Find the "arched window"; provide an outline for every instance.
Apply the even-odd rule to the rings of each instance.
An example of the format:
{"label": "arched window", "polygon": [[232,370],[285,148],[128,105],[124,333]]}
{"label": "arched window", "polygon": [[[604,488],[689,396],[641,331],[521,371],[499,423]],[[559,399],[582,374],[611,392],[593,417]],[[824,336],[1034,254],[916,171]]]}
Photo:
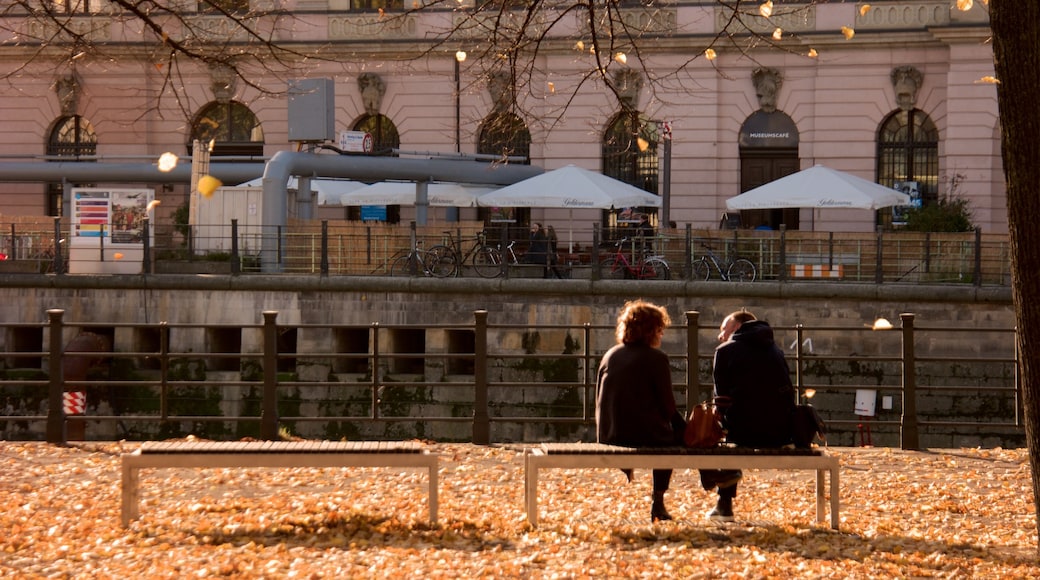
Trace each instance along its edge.
{"label": "arched window", "polygon": [[[496,111],[487,116],[481,124],[478,134],[477,153],[485,155],[493,155],[497,157],[522,157],[523,161],[511,161],[509,163],[530,164],[531,133],[523,120],[515,114],[507,111]],[[525,236],[527,231],[527,225],[530,221],[530,208],[481,208],[477,209],[479,218],[492,228],[492,241],[496,241],[501,227],[513,228],[506,234],[510,239]]]}
{"label": "arched window", "polygon": [[[367,114],[354,123],[353,130],[367,133],[371,135],[373,140],[373,155],[395,156],[394,150],[400,149],[400,137],[396,126],[390,118],[382,114],[371,115]],[[386,209],[385,221],[389,223],[400,223],[400,205],[388,205]],[[347,219],[360,220],[361,216],[359,207],[347,207]]]}
{"label": "arched window", "polygon": [[365,115],[355,123],[354,130],[369,133],[373,139],[373,155],[393,155],[393,150],[400,148],[400,137],[395,124],[387,116],[380,114],[374,115]]}
{"label": "arched window", "polygon": [[[82,157],[92,157],[96,155],[97,145],[97,136],[89,121],[78,115],[69,115],[56,120],[50,132],[47,147],[47,155],[68,158],[55,161],[93,161],[93,159],[82,159]],[[63,195],[63,184],[51,182],[47,186],[47,215],[56,216],[62,215]]]}
{"label": "arched window", "polygon": [[[658,144],[659,140],[657,124],[647,120],[637,111],[625,110],[617,114],[607,126],[602,142],[602,152],[603,174],[630,184],[643,190],[657,194],[659,173],[658,162]],[[651,224],[656,226],[658,211],[654,208],[616,208],[617,212],[605,215],[604,224],[607,228],[634,226],[641,221],[642,215],[646,215]]]}
{"label": "arched window", "polygon": [[212,156],[263,156],[264,135],[261,125],[254,113],[245,105],[236,101],[222,102],[214,101],[202,108],[192,125],[191,139],[188,144],[188,150],[191,154],[193,140],[197,139],[203,143],[213,142]]}
{"label": "arched window", "polygon": [[[938,131],[928,115],[918,109],[893,111],[880,125],[877,138],[877,182],[892,187],[898,187],[916,197],[913,203],[930,204],[938,199]],[[892,212],[880,212],[880,224],[885,225],[892,223],[894,215],[898,224],[900,208],[894,208]]]}

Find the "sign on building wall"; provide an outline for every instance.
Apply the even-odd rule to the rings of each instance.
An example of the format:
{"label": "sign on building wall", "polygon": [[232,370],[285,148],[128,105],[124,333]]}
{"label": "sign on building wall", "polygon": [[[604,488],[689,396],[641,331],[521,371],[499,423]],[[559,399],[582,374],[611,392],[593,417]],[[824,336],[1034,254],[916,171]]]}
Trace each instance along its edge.
{"label": "sign on building wall", "polygon": [[908,209],[915,208],[919,208],[923,205],[918,182],[914,181],[895,181],[893,187],[898,190],[906,194],[910,197],[910,205],[893,206],[893,225],[906,225]]}
{"label": "sign on building wall", "polygon": [[143,270],[142,266],[145,230],[145,221],[149,203],[154,199],[154,192],[149,189],[120,189],[72,188],[71,222],[69,248],[69,273],[79,273],[140,274]]}

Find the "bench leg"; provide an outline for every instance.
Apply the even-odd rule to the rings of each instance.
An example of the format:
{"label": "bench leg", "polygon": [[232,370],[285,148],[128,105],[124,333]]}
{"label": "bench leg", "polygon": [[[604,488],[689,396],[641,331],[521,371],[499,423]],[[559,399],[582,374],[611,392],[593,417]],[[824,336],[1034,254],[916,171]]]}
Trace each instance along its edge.
{"label": "bench leg", "polygon": [[138,495],[139,485],[139,472],[138,468],[129,464],[124,459],[122,466],[121,507],[121,526],[128,527],[131,521],[139,518],[139,499]]}
{"label": "bench leg", "polygon": [[431,525],[436,525],[438,518],[439,501],[438,468],[435,458],[434,463],[430,465],[429,470],[428,482],[429,488],[429,512]]}
{"label": "bench leg", "polygon": [[839,467],[834,467],[830,472],[830,482],[831,504],[830,508],[831,516],[831,527],[835,530],[839,530],[839,487]]}
{"label": "bench leg", "polygon": [[825,513],[826,508],[825,493],[825,477],[827,470],[823,469],[818,469],[816,472],[816,521],[819,523],[824,522],[826,518]]}
{"label": "bench leg", "polygon": [[538,471],[537,466],[533,465],[531,456],[529,453],[525,455],[525,493],[524,495],[527,518],[532,527],[537,527],[538,514],[537,501]]}

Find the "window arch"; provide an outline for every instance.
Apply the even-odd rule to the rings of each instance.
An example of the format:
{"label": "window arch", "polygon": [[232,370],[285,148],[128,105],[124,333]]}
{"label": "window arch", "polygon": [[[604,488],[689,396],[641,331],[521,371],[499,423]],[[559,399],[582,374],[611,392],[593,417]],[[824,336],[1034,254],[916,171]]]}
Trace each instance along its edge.
{"label": "window arch", "polygon": [[[93,161],[93,159],[82,159],[82,157],[92,157],[96,155],[97,147],[97,136],[94,129],[88,120],[79,115],[70,115],[59,118],[55,121],[49,134],[46,151],[48,156],[67,157],[71,159],[61,159],[57,161]],[[63,184],[59,182],[52,182],[47,184],[47,193],[46,206],[47,215],[56,216],[62,215],[63,209]]]}
{"label": "window arch", "polygon": [[[353,130],[371,134],[373,142],[373,155],[396,156],[394,151],[400,148],[400,137],[397,127],[390,118],[382,114],[366,114],[359,118],[353,125]],[[385,218],[388,223],[400,223],[400,205],[387,205]],[[347,207],[347,219],[354,220],[361,220],[361,207]]]}
{"label": "window arch", "polygon": [[[658,163],[658,147],[659,139],[657,123],[649,121],[637,111],[625,110],[618,113],[607,126],[602,141],[603,174],[658,195],[659,168]],[[654,208],[616,208],[619,213],[607,213],[604,225],[609,227],[634,225],[641,221],[641,216],[636,214],[645,214],[652,225],[656,226],[658,211]]]}
{"label": "window arch", "polygon": [[365,115],[356,122],[353,130],[369,133],[373,139],[373,155],[393,155],[393,150],[400,148],[400,137],[396,126],[390,118],[382,114]]}
{"label": "window arch", "polygon": [[202,108],[192,124],[191,138],[188,144],[188,151],[191,152],[193,140],[198,140],[205,144],[213,141],[212,156],[263,156],[264,135],[261,124],[254,113],[244,104],[234,101],[223,102],[213,101]]}
{"label": "window arch", "polygon": [[[920,196],[920,202],[925,205],[936,201],[938,197],[938,130],[928,115],[918,109],[894,111],[880,125],[877,137],[877,182],[894,188],[899,183],[914,183]],[[882,212],[881,224],[891,224],[892,213]]]}
{"label": "window arch", "polygon": [[[499,157],[522,157],[523,161],[510,163],[530,164],[531,133],[524,121],[516,114],[506,111],[495,111],[488,115],[481,124],[478,133],[477,154],[492,155]],[[530,208],[486,208],[482,207],[477,209],[479,218],[492,227],[499,227],[503,224],[510,224],[515,230],[508,233],[509,238],[521,237],[526,234],[527,225],[530,221]],[[493,236],[499,235],[493,232]]]}

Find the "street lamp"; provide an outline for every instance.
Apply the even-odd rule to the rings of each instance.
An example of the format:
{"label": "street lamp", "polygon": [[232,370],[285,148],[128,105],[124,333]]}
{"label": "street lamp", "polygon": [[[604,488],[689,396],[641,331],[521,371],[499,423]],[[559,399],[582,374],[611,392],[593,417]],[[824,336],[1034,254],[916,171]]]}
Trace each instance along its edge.
{"label": "street lamp", "polygon": [[664,146],[663,155],[663,165],[662,201],[662,205],[659,222],[659,228],[670,227],[671,167],[672,145],[672,137],[671,122],[667,121],[658,121],[658,127],[662,137]]}
{"label": "street lamp", "polygon": [[[461,154],[461,85],[460,64],[465,61],[467,57],[467,53],[462,50],[458,50],[454,55],[455,111],[455,141],[456,153]],[[447,221],[454,222],[459,220],[459,212],[458,208],[451,207],[446,209],[446,217]]]}
{"label": "street lamp", "polygon": [[465,61],[467,57],[467,53],[463,50],[459,50],[455,53],[454,70],[455,94],[455,138],[456,152],[461,154],[461,106],[460,102],[461,96],[460,73],[460,64]]}

